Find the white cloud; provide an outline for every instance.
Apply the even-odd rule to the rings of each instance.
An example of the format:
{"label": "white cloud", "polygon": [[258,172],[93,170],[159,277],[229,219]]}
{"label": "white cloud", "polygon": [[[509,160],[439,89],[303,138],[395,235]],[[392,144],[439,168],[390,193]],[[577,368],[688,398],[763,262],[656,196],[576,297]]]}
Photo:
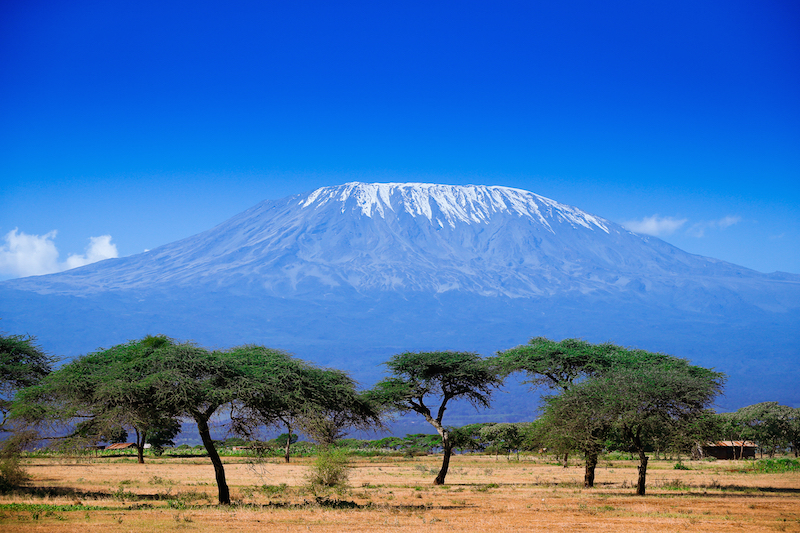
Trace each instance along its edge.
{"label": "white cloud", "polygon": [[30,235],[15,229],[4,235],[4,241],[0,246],[0,274],[21,277],[59,272],[105,259],[119,257],[116,245],[111,243],[111,235],[105,235],[97,237],[90,237],[90,242],[84,255],[71,254],[64,263],[58,261],[59,253],[54,241],[57,234],[56,229],[44,235]]}
{"label": "white cloud", "polygon": [[111,235],[104,235],[97,237],[90,237],[90,243],[86,250],[86,254],[82,255],[72,254],[67,258],[66,264],[68,269],[74,268],[106,259],[118,257],[118,251],[116,245],[111,243]]}
{"label": "white cloud", "polygon": [[58,251],[54,242],[57,232],[55,230],[41,236],[35,235],[30,235],[20,232],[16,228],[5,235],[4,242],[0,247],[0,273],[22,276],[37,275],[59,271],[58,262]]}
{"label": "white cloud", "polygon": [[668,235],[673,233],[687,222],[687,219],[678,219],[670,217],[661,217],[657,214],[650,217],[645,217],[641,220],[628,221],[622,223],[623,227],[631,231],[654,236]]}
{"label": "white cloud", "polygon": [[700,238],[704,237],[706,231],[716,229],[723,230],[741,221],[741,217],[729,215],[717,220],[699,222],[691,226],[687,231],[688,234],[695,237]]}
{"label": "white cloud", "polygon": [[741,221],[741,216],[726,216],[716,222],[716,223],[720,229],[724,229]]}

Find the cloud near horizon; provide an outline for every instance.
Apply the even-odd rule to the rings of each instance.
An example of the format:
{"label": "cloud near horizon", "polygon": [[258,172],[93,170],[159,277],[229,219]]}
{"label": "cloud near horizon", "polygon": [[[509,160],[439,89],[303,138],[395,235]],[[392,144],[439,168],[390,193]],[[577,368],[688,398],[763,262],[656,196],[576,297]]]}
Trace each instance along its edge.
{"label": "cloud near horizon", "polygon": [[741,221],[741,217],[729,215],[717,220],[699,222],[691,226],[687,231],[688,234],[695,237],[700,238],[704,237],[706,231],[716,229],[723,230]]}
{"label": "cloud near horizon", "polygon": [[[688,219],[679,219],[671,217],[662,217],[657,214],[649,217],[645,217],[641,220],[636,220],[623,222],[622,226],[631,231],[638,233],[656,236],[670,235],[685,225]],[[723,230],[741,221],[741,217],[729,215],[717,220],[697,222],[686,230],[686,234],[699,238],[705,237],[705,231],[714,229]]]}
{"label": "cloud near horizon", "polygon": [[22,277],[59,272],[110,258],[115,258],[119,256],[116,245],[110,242],[112,238],[109,234],[90,238],[84,254],[70,254],[63,263],[58,260],[59,252],[54,242],[57,234],[57,229],[43,235],[30,235],[15,229],[4,235],[4,241],[0,245],[0,275],[7,276]]}
{"label": "cloud near horizon", "polygon": [[658,236],[669,235],[673,233],[686,223],[689,219],[678,219],[670,217],[661,217],[657,214],[650,217],[645,217],[641,220],[636,220],[623,222],[622,226],[631,231],[654,236]]}

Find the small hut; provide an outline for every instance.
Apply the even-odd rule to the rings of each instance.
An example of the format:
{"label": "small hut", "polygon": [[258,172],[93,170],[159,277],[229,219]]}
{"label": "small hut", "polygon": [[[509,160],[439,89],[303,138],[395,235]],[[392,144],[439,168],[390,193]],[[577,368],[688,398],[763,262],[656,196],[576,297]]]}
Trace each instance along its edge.
{"label": "small hut", "polygon": [[749,441],[715,441],[706,443],[700,447],[699,452],[700,458],[707,457],[712,457],[725,460],[755,458],[757,447],[756,443]]}
{"label": "small hut", "polygon": [[128,442],[130,443],[118,443],[112,444],[106,447],[105,450],[120,450],[129,449],[134,448],[132,449],[137,449],[138,447],[136,443]]}

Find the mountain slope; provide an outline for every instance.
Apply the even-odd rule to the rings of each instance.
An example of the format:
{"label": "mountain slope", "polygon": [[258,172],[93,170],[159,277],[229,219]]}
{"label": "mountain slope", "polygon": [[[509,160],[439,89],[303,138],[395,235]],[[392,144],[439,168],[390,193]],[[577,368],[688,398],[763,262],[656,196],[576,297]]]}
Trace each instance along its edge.
{"label": "mountain slope", "polygon": [[273,202],[264,202],[204,233],[134,256],[110,260],[60,274],[16,281],[17,286],[28,290],[70,292],[114,290],[202,283],[219,287],[254,286],[279,295],[346,286],[358,291],[381,290],[435,292],[459,290],[494,296],[524,297],[547,295],[565,291],[640,290],[655,282],[673,284],[688,277],[764,277],[759,273],[724,262],[688,254],[656,238],[635,234],[612,222],[529,192],[504,187],[351,183]]}
{"label": "mountain slope", "polygon": [[[610,221],[526,191],[501,187],[351,183],[260,204],[205,232],[141,254],[101,262],[62,273],[0,282],[0,315],[5,331],[34,333],[54,353],[71,356],[155,332],[212,346],[260,343],[293,351],[300,357],[349,370],[367,383],[380,377],[380,363],[399,351],[434,349],[474,350],[487,354],[525,342],[532,336],[576,337],[668,352],[732,374],[726,404],[734,407],[764,399],[799,403],[797,349],[800,344],[800,275],[764,274],[722,261],[688,254],[656,238],[635,234]],[[505,399],[510,416],[520,416],[520,408],[511,397]]]}

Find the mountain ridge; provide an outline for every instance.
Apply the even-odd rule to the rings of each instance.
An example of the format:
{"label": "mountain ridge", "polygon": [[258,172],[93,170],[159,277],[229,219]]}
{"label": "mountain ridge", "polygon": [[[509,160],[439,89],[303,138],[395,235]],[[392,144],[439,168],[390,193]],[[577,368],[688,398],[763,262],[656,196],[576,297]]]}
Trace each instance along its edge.
{"label": "mountain ridge", "polygon": [[[527,191],[497,186],[457,186],[426,184],[367,184],[354,182],[334,187],[327,187],[275,201],[264,201],[205,232],[132,256],[97,263],[72,271],[11,283],[27,290],[42,290],[54,280],[61,281],[63,292],[71,282],[78,291],[124,289],[162,284],[193,283],[202,278],[224,287],[243,282],[264,287],[276,294],[291,294],[305,278],[317,286],[349,285],[358,289],[443,291],[467,290],[489,295],[520,297],[550,294],[554,290],[594,290],[627,283],[647,269],[648,275],[664,278],[703,274],[764,277],[761,273],[715,259],[689,254],[656,238],[631,232],[615,223]],[[572,276],[572,283],[564,283],[564,276]]]}

